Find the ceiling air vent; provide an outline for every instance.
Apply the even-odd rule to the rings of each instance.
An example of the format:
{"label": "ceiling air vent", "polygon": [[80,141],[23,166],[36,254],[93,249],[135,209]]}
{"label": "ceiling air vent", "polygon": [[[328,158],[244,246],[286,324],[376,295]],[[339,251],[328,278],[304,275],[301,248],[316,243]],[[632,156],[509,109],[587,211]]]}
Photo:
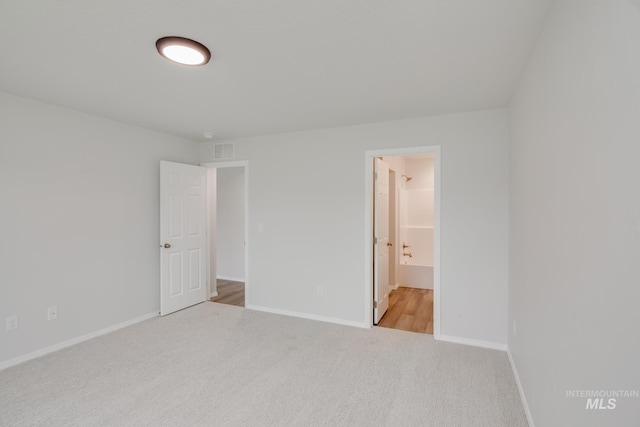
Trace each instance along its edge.
{"label": "ceiling air vent", "polygon": [[214,147],[214,160],[226,160],[233,159],[234,155],[234,143],[221,143],[219,144],[214,144],[213,149]]}

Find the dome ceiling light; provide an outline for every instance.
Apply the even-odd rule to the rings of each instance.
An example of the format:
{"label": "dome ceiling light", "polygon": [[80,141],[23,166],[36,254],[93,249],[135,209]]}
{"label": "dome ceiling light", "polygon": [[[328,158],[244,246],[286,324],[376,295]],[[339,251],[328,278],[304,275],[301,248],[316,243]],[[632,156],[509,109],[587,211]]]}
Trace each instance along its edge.
{"label": "dome ceiling light", "polygon": [[171,61],[182,64],[195,66],[208,64],[211,57],[211,53],[207,47],[196,41],[187,38],[174,36],[159,38],[156,43],[156,47],[160,55]]}

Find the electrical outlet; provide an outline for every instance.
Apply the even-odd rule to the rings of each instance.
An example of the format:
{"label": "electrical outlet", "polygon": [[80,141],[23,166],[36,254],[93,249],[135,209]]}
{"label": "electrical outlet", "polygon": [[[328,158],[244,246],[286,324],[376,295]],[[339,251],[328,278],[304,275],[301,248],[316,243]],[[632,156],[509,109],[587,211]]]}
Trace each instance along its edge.
{"label": "electrical outlet", "polygon": [[6,330],[9,331],[13,330],[18,329],[19,325],[19,320],[18,315],[11,315],[13,316],[8,316],[6,319]]}
{"label": "electrical outlet", "polygon": [[316,290],[317,296],[322,296],[323,294],[323,286],[317,286]]}
{"label": "electrical outlet", "polygon": [[47,312],[48,316],[48,320],[56,320],[58,316],[58,311],[56,306],[51,306],[53,307],[49,307]]}

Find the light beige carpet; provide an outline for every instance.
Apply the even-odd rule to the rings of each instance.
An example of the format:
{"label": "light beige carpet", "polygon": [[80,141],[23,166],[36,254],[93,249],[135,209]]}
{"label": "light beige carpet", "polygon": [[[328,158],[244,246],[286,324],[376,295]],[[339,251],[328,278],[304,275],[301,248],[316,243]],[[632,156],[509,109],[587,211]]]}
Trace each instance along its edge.
{"label": "light beige carpet", "polygon": [[0,372],[0,425],[6,426],[310,426],[453,426],[519,427],[528,425],[506,354],[502,352],[434,341],[431,336],[383,328],[361,329],[257,312],[238,307],[207,302],[163,318],[155,318],[22,364]]}

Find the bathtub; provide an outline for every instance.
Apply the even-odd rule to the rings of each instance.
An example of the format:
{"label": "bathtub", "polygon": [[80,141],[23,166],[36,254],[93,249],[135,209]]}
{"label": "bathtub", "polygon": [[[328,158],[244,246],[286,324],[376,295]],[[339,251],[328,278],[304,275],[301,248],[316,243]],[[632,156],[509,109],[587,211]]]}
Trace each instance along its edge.
{"label": "bathtub", "polygon": [[433,289],[433,227],[419,226],[402,226],[400,231],[402,243],[409,246],[403,250],[402,253],[411,253],[412,257],[400,255],[400,260],[398,276],[400,286],[425,289]]}
{"label": "bathtub", "polygon": [[431,266],[404,264],[399,264],[399,282],[400,286],[424,289],[433,289],[433,267]]}

